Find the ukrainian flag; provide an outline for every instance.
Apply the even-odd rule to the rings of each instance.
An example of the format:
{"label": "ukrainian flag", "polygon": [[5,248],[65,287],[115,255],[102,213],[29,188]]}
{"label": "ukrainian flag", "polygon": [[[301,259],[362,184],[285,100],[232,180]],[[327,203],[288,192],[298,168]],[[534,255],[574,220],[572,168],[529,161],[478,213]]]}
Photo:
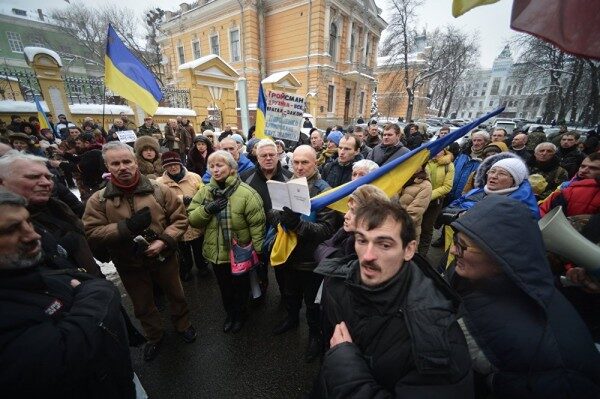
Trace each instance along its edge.
{"label": "ukrainian flag", "polygon": [[452,13],[455,18],[458,17],[474,8],[479,6],[492,4],[497,2],[500,0],[453,0]]}
{"label": "ukrainian flag", "polygon": [[265,118],[266,114],[266,99],[263,88],[261,83],[259,83],[259,93],[256,112],[255,131],[254,136],[259,139],[263,139],[267,137],[265,133],[266,122]]}
{"label": "ukrainian flag", "polygon": [[38,96],[34,96],[34,100],[36,105],[37,111],[37,117],[40,124],[40,130],[43,129],[48,128],[46,129],[51,129],[50,123],[49,122],[44,111],[43,110],[38,98]]}
{"label": "ukrainian flag", "polygon": [[148,115],[154,115],[158,107],[158,103],[162,98],[162,93],[159,85],[152,72],[139,61],[123,43],[118,36],[115,30],[109,24],[105,60],[105,84],[109,89],[130,101],[137,103]]}
{"label": "ukrainian flag", "polygon": [[[325,192],[311,199],[311,211],[315,212],[326,207],[344,213],[348,210],[347,205],[348,197],[359,187],[366,184],[372,184],[381,189],[390,197],[398,193],[415,172],[427,161],[453,142],[465,135],[488,119],[503,112],[504,106],[458,129],[441,139],[426,143],[420,147],[413,150],[399,158],[360,178]],[[287,232],[279,226],[270,258],[272,266],[281,265],[285,262],[297,244],[297,238],[295,232]]]}

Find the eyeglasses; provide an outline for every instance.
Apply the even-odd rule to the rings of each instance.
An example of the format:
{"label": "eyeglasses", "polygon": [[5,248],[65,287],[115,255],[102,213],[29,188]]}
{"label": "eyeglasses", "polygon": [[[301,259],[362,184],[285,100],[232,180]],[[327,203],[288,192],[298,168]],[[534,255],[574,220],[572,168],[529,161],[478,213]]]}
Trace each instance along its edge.
{"label": "eyeglasses", "polygon": [[512,178],[512,177],[509,173],[496,169],[490,169],[486,174],[489,176],[496,176],[502,178]]}
{"label": "eyeglasses", "polygon": [[459,241],[458,235],[456,231],[454,231],[453,240],[453,244],[455,248],[456,256],[458,257],[462,257],[464,253],[464,252],[469,251],[473,253],[481,253],[483,252],[476,247],[472,246],[468,246],[463,243]]}
{"label": "eyeglasses", "polygon": [[276,158],[277,156],[277,154],[263,154],[259,155],[259,158]]}

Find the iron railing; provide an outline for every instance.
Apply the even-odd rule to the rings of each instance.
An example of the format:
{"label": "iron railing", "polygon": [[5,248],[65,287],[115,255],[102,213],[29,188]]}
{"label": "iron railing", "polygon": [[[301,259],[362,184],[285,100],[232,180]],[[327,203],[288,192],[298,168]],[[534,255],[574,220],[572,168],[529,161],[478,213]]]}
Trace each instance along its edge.
{"label": "iron railing", "polygon": [[15,68],[5,67],[0,67],[0,99],[5,100],[16,100],[34,101],[34,96],[41,93],[36,74],[32,71],[28,71]]}
{"label": "iron railing", "polygon": [[125,104],[125,100],[121,97],[116,95],[105,87],[103,79],[98,77],[66,76],[66,74],[63,78],[65,85],[66,94],[69,104],[100,104],[104,103],[121,105]]}
{"label": "iron railing", "polygon": [[163,94],[163,98],[160,104],[161,106],[179,108],[191,108],[191,101],[190,90],[186,89],[174,89],[176,88],[163,87],[161,90]]}

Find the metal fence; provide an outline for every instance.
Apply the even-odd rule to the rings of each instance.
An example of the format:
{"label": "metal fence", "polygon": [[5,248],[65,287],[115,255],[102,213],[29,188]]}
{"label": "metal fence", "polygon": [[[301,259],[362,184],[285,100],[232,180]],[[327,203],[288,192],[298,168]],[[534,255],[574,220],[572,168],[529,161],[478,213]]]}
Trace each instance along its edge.
{"label": "metal fence", "polygon": [[178,89],[163,87],[161,90],[163,94],[163,98],[160,104],[161,106],[179,108],[191,108],[190,90],[186,89]]}
{"label": "metal fence", "polygon": [[71,76],[63,76],[67,99],[70,104],[101,104],[103,103],[110,104],[125,105],[125,100],[121,97],[116,95],[105,87],[103,78]]}
{"label": "metal fence", "polygon": [[15,68],[5,67],[0,67],[0,100],[16,100],[34,101],[34,96],[38,95],[39,96],[41,92],[36,75],[33,71],[28,71]]}

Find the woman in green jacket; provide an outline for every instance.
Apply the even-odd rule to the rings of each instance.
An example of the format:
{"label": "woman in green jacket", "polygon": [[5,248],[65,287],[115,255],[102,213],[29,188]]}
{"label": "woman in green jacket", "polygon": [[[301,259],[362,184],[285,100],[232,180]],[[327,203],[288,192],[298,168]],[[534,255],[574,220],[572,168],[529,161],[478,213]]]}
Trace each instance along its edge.
{"label": "woman in green jacket", "polygon": [[251,243],[256,252],[260,255],[264,238],[266,221],[261,198],[255,190],[241,181],[237,173],[237,163],[228,152],[220,150],[211,154],[208,159],[208,167],[212,176],[210,182],[198,190],[188,208],[189,222],[192,227],[205,229],[205,235],[202,252],[205,259],[213,265],[213,270],[217,278],[227,316],[223,328],[224,332],[238,332],[243,326],[246,304],[249,294],[249,278],[248,273],[241,275],[232,275],[229,255],[230,243],[224,236],[222,226],[226,226],[230,232],[229,236],[241,246],[245,246]]}

